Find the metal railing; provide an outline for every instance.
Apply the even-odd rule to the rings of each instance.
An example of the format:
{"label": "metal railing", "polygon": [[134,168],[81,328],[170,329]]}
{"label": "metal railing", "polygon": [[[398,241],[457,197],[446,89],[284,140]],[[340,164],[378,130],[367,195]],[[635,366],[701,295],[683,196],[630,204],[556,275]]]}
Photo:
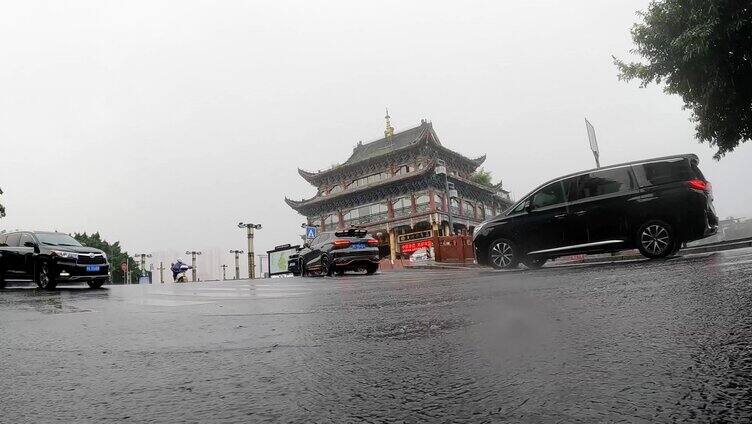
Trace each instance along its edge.
{"label": "metal railing", "polygon": [[387,212],[382,212],[384,213],[379,213],[366,216],[349,219],[344,221],[344,226],[347,227],[351,226],[356,225],[368,224],[374,222],[385,221],[388,217]]}
{"label": "metal railing", "polygon": [[410,216],[412,213],[412,209],[411,207],[408,207],[404,208],[396,209],[392,212],[394,212],[394,218],[398,218]]}

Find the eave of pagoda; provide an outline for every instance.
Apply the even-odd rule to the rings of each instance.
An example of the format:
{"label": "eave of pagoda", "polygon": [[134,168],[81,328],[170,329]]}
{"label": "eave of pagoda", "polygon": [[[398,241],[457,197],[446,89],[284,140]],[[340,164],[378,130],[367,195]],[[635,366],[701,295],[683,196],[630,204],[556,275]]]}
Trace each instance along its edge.
{"label": "eave of pagoda", "polygon": [[[431,167],[418,172],[397,176],[368,185],[326,196],[317,195],[311,198],[298,201],[285,198],[285,202],[293,209],[305,216],[314,216],[381,201],[386,198],[391,198],[424,190],[431,186],[442,193],[444,189],[443,178],[436,176]],[[461,197],[466,197],[475,201],[492,202],[504,205],[505,208],[511,204],[509,200],[499,195],[496,187],[489,187],[464,178],[449,175],[449,181],[454,183]]]}
{"label": "eave of pagoda", "polygon": [[299,175],[312,185],[319,187],[329,180],[338,180],[340,175],[350,173],[362,168],[366,168],[373,164],[381,162],[394,162],[396,158],[401,158],[412,152],[419,152],[425,156],[435,158],[442,157],[450,160],[450,166],[465,168],[470,174],[486,161],[486,154],[474,159],[467,157],[443,146],[435,132],[431,124],[426,124],[425,128],[417,138],[415,142],[404,147],[354,163],[346,163],[329,169],[316,172],[311,172],[298,168]]}

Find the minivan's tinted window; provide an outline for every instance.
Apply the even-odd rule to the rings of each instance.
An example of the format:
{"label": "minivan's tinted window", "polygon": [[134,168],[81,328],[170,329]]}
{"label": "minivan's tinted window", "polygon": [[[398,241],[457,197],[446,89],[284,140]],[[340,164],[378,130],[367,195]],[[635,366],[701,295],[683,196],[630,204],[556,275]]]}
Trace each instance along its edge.
{"label": "minivan's tinted window", "polygon": [[529,202],[525,201],[518,204],[515,208],[508,212],[507,216],[510,216],[519,214],[523,212],[527,203]]}
{"label": "minivan's tinted window", "polygon": [[542,208],[548,206],[564,203],[565,199],[562,181],[557,181],[543,188],[533,195],[532,204],[534,209]]}
{"label": "minivan's tinted window", "polygon": [[679,160],[656,162],[632,166],[633,169],[641,186],[665,184],[673,182],[689,180],[695,178],[693,172],[686,159],[679,159]]}
{"label": "minivan's tinted window", "polygon": [[7,246],[12,247],[18,247],[19,245],[20,240],[20,236],[19,232],[14,234],[9,234],[6,241]]}
{"label": "minivan's tinted window", "polygon": [[635,187],[628,167],[613,169],[595,172],[577,177],[576,189],[571,200],[578,200],[598,196],[630,191]]}

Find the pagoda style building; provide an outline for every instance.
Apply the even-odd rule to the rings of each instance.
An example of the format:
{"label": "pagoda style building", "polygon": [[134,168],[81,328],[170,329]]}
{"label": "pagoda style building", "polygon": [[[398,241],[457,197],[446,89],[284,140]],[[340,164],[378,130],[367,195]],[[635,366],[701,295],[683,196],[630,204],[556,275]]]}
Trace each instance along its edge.
{"label": "pagoda style building", "polygon": [[[421,247],[430,247],[435,236],[453,234],[470,234],[478,223],[499,213],[511,205],[509,194],[501,185],[488,186],[471,181],[470,176],[485,160],[485,155],[473,160],[443,146],[429,121],[424,120],[417,126],[395,134],[387,111],[385,137],[365,144],[358,142],[351,155],[344,163],[323,171],[311,172],[298,169],[299,174],[318,189],[316,195],[309,199],[297,200],[284,199],[288,205],[307,218],[308,224],[317,226],[324,231],[357,227],[366,229],[380,240],[382,253],[391,255],[392,261],[399,254],[406,255]],[[458,196],[447,200],[445,177],[455,187]],[[437,175],[435,168],[442,163],[446,169],[446,174]],[[449,213],[452,213],[453,230],[449,228]]]}

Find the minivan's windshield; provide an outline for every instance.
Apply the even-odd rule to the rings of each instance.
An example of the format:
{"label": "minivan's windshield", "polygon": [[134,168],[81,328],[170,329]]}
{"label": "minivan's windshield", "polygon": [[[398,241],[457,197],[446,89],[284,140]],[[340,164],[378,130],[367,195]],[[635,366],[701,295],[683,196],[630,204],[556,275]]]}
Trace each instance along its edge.
{"label": "minivan's windshield", "polygon": [[56,246],[82,246],[79,242],[72,237],[66,234],[50,233],[38,233],[36,235],[40,242],[45,245]]}

